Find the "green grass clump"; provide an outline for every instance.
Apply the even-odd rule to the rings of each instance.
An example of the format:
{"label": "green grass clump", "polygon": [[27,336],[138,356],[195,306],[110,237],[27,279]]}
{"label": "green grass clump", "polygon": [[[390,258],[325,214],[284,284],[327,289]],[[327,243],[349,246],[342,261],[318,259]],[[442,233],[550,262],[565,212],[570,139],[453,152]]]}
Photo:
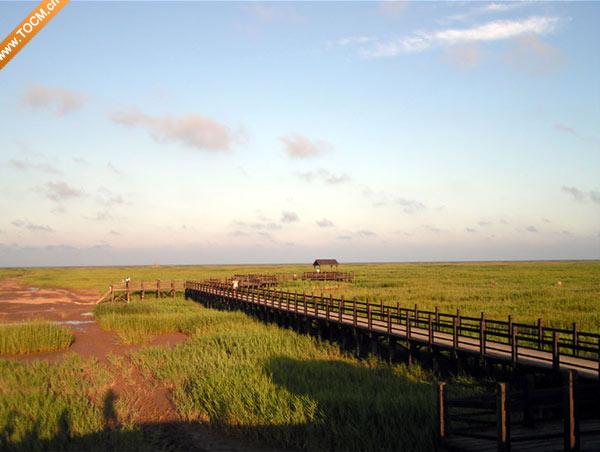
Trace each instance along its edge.
{"label": "green grass clump", "polygon": [[240,313],[220,312],[216,323],[214,311],[198,308],[198,316],[210,319],[211,324],[192,333],[192,339],[174,348],[152,347],[133,353],[132,358],[142,371],[151,374],[172,388],[174,401],[181,416],[187,421],[203,421],[232,434],[282,447],[309,450],[432,450],[434,443],[434,400],[430,376],[417,367],[383,365],[376,360],[360,361],[342,354],[337,347],[272,325],[264,325],[248,317],[240,318]]}
{"label": "green grass clump", "polygon": [[124,343],[133,344],[144,342],[158,334],[178,332],[190,335],[198,333],[212,326],[228,329],[231,323],[238,322],[246,318],[241,313],[236,316],[227,316],[223,313],[216,311],[203,311],[196,305],[181,298],[173,299],[141,301],[135,301],[128,304],[120,303],[106,303],[98,305],[94,312],[98,322],[102,328],[116,332]]}
{"label": "green grass clump", "polygon": [[74,339],[73,335],[69,329],[65,327],[45,321],[34,321],[15,324],[0,324],[0,354],[22,354],[38,352],[55,351],[66,349],[71,345]]}
{"label": "green grass clump", "polygon": [[81,358],[71,353],[65,359],[55,364],[38,361],[23,363],[0,359],[0,445],[0,451],[34,451],[57,450],[70,451],[89,450],[93,451],[120,450],[136,451],[155,450],[152,446],[157,432],[142,433],[139,428],[108,428],[115,417],[115,394],[107,388],[111,378],[109,372],[94,360]]}

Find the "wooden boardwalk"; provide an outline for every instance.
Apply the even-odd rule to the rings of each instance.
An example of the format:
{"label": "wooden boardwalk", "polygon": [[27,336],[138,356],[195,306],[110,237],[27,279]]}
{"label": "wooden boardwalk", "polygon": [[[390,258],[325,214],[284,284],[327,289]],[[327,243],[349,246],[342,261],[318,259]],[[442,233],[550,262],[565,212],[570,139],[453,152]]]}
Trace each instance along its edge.
{"label": "wooden boardwalk", "polygon": [[568,375],[565,387],[533,390],[533,387],[510,393],[508,384],[500,383],[497,394],[484,394],[464,399],[447,400],[443,382],[438,386],[437,409],[439,446],[442,450],[461,451],[548,451],[570,450],[600,451],[600,388],[599,379],[600,335],[581,331],[575,325],[570,329],[545,327],[542,319],[530,324],[514,322],[510,316],[506,321],[486,319],[485,313],[477,318],[442,312],[437,308],[433,311],[371,303],[267,288],[234,287],[230,284],[216,281],[185,281],[185,296],[210,307],[222,309],[240,309],[266,320],[292,327],[299,331],[316,331],[320,336],[336,340],[358,351],[366,345],[392,360],[397,346],[410,357],[413,350],[418,349],[459,361],[474,356],[476,362],[488,362],[521,369],[530,377],[540,371],[557,375]]}
{"label": "wooden boardwalk", "polygon": [[230,285],[214,282],[185,281],[185,293],[187,297],[218,306],[236,305],[241,308],[252,307],[310,322],[315,322],[322,328],[340,327],[367,335],[374,340],[403,341],[407,348],[416,347],[448,352],[452,355],[465,355],[476,356],[486,361],[507,363],[512,365],[559,371],[576,370],[581,378],[599,379],[600,335],[579,331],[575,324],[571,330],[545,327],[541,319],[534,324],[514,323],[511,318],[505,321],[487,319],[483,313],[480,318],[461,316],[460,311],[455,314],[421,310],[417,306],[411,308],[340,299],[265,288],[243,288],[233,289]]}

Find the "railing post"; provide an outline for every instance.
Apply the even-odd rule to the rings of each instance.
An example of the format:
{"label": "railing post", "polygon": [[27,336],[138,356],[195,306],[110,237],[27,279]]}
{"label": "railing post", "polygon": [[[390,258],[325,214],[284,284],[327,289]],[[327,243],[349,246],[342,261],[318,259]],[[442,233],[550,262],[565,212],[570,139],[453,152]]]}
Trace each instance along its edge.
{"label": "railing post", "polygon": [[304,290],[303,292],[303,306],[304,314],[306,317],[307,313],[307,309],[306,294]]}
{"label": "railing post", "polygon": [[343,319],[343,314],[345,302],[344,300],[344,296],[342,295],[340,300],[339,307],[338,319],[339,323],[342,323]]}
{"label": "railing post", "polygon": [[486,348],[486,323],[485,316],[484,312],[481,312],[480,323],[480,355],[482,358],[485,356]]}
{"label": "railing post", "polygon": [[367,314],[368,326],[368,330],[371,331],[372,327],[372,315],[371,306],[369,303],[367,306]]}
{"label": "railing post", "polygon": [[575,389],[575,380],[576,374],[573,370],[569,370],[567,374],[567,379],[564,396],[564,451],[578,451],[580,448],[580,435],[577,408],[574,395]]}
{"label": "railing post", "polygon": [[552,364],[554,371],[558,371],[560,367],[560,349],[559,338],[556,331],[553,331],[552,336]]}
{"label": "railing post", "polygon": [[434,336],[434,331],[432,321],[431,312],[428,312],[428,348],[430,352],[431,352],[433,348]]}
{"label": "railing post", "polygon": [[440,382],[437,386],[436,396],[437,402],[437,435],[439,439],[445,438],[447,434],[446,427],[446,410],[445,387],[446,384],[444,382]]}
{"label": "railing post", "polygon": [[[356,327],[357,325],[357,313],[356,300],[353,300],[353,326]],[[600,361],[600,358],[599,359]]]}
{"label": "railing post", "polygon": [[512,365],[515,367],[518,361],[518,338],[517,333],[518,329],[517,327],[513,327],[512,331],[511,344],[511,357]]}
{"label": "railing post", "polygon": [[392,330],[391,313],[388,308],[387,315],[387,330],[388,334],[391,334]]}
{"label": "railing post", "polygon": [[438,330],[439,330],[439,308],[437,305],[435,308],[435,329]]}
{"label": "railing post", "polygon": [[512,336],[513,324],[512,315],[509,314],[508,317],[508,341],[509,345],[512,345]]}
{"label": "railing post", "polygon": [[414,307],[414,311],[415,327],[418,327],[418,315],[419,313],[418,304],[415,303]]}
{"label": "railing post", "polygon": [[453,346],[452,344],[453,352],[453,353],[455,357],[458,349],[458,322],[457,317],[453,317]]}
{"label": "railing post", "polygon": [[573,321],[572,328],[572,344],[573,356],[577,357],[579,356],[578,343],[578,332],[577,323]]}
{"label": "railing post", "polygon": [[505,383],[499,383],[497,397],[497,448],[499,452],[503,452],[510,451],[511,444],[510,435],[510,409],[509,402],[508,385]]}
{"label": "railing post", "polygon": [[410,340],[411,336],[411,331],[410,316],[410,312],[408,309],[406,312],[406,335],[408,340]]}
{"label": "railing post", "polygon": [[156,283],[156,298],[158,299],[160,295],[160,280],[157,280]]}
{"label": "railing post", "polygon": [[538,318],[537,324],[538,334],[538,350],[543,350],[544,348],[544,333],[543,320],[542,318]]}

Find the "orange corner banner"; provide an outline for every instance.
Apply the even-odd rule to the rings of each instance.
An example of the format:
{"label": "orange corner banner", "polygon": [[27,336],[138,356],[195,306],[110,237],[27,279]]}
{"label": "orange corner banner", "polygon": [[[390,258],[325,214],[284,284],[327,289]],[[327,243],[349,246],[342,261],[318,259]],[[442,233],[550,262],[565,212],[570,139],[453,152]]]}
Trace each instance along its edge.
{"label": "orange corner banner", "polygon": [[6,38],[0,45],[0,69],[3,69],[8,62],[51,20],[70,0],[43,0],[31,12]]}

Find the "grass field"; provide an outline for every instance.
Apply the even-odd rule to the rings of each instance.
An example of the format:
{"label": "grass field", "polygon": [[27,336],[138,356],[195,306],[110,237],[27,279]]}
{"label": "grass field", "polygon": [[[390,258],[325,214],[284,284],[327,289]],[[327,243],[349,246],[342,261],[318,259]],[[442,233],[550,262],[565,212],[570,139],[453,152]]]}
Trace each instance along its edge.
{"label": "grass field", "polygon": [[[482,310],[492,318],[504,318],[511,313],[516,321],[534,321],[541,316],[549,326],[568,326],[575,321],[585,330],[600,331],[600,265],[600,261],[574,261],[570,262],[541,262],[401,264],[344,264],[339,269],[356,273],[355,283],[334,284],[330,282],[291,282],[286,286],[294,289],[343,295],[347,298],[369,299],[390,304],[400,303],[405,306],[417,304],[423,308],[439,307],[447,312],[459,309],[466,315],[478,315]],[[126,275],[135,280],[225,278],[237,273],[301,273],[313,268],[309,265],[275,265],[249,266],[232,265],[225,266],[121,267],[70,268],[66,269],[14,269],[0,270],[0,277],[21,275],[27,284],[44,287],[92,288],[103,294],[111,282],[120,282]]]}
{"label": "grass field", "polygon": [[69,347],[73,341],[73,335],[68,328],[45,321],[34,321],[6,325],[0,324],[0,355],[11,354],[23,354],[37,352],[56,351],[65,349]]}
{"label": "grass field", "polygon": [[143,432],[136,426],[123,426],[118,429],[107,429],[107,423],[114,414],[111,400],[112,392],[107,388],[111,380],[111,374],[94,360],[85,360],[69,353],[65,359],[55,364],[38,361],[26,364],[0,359],[0,445],[0,451],[41,451],[54,450],[73,451],[88,450],[92,451],[119,450],[136,451],[161,450],[158,432]]}
{"label": "grass field", "polygon": [[[416,366],[409,370],[404,365],[394,366],[383,365],[374,359],[362,362],[342,354],[336,346],[320,343],[313,338],[258,322],[240,313],[222,312],[205,309],[181,300],[167,301],[173,311],[187,312],[189,321],[184,327],[191,336],[189,341],[172,349],[157,347],[148,348],[133,354],[134,362],[144,371],[172,387],[174,401],[181,416],[187,422],[204,421],[220,429],[244,438],[288,448],[311,450],[383,450],[390,448],[397,450],[430,450],[433,446],[434,411],[432,377]],[[182,331],[181,327],[164,308],[162,300],[109,306],[109,313],[101,306],[96,312],[102,325],[106,316],[111,318],[111,326],[122,334],[124,330],[158,332],[154,327],[140,326],[137,320],[142,308],[153,325],[163,325],[161,331]]]}
{"label": "grass field", "polygon": [[[433,375],[418,366],[387,365],[372,358],[361,361],[343,354],[336,346],[271,325],[265,325],[241,313],[209,310],[179,298],[100,304],[94,311],[101,328],[116,332],[123,343],[142,345],[130,354],[131,361],[148,380],[162,382],[168,389],[183,423],[201,422],[241,438],[288,448],[311,450],[430,450],[434,445]],[[343,265],[342,270],[356,272],[355,283],[289,281],[285,287],[300,291],[325,293],[407,306],[434,307],[476,315],[482,310],[492,317],[503,317],[510,313],[520,322],[544,317],[546,324],[566,325],[576,320],[583,329],[600,331],[600,262],[584,262]],[[126,422],[115,429],[106,427],[115,409],[120,419],[131,419],[126,398],[112,404],[110,383],[113,376],[106,365],[69,354],[55,365],[41,362],[23,363],[0,360],[0,450],[44,450],[119,449],[128,450],[169,449],[171,443],[163,440],[162,432]],[[127,267],[117,268],[22,269],[0,270],[0,277],[17,277],[30,286],[92,289],[101,294],[109,284],[128,276],[135,280],[224,278],[236,273],[300,273],[310,266],[268,266]],[[171,332],[185,333],[190,339],[174,347],[149,347],[143,344],[156,335]],[[48,335],[36,335],[25,331],[26,352],[51,341]],[[460,376],[451,389],[469,393],[479,390],[479,383]],[[21,339],[11,339],[13,346]],[[127,367],[122,357],[120,367]]]}

